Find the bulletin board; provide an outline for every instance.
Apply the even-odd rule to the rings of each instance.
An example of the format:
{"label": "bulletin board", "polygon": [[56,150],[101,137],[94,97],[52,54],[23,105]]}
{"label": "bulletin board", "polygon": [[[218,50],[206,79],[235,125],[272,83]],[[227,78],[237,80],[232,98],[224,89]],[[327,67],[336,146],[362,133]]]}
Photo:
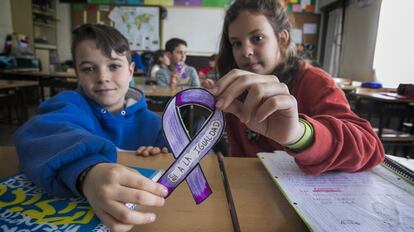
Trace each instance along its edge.
{"label": "bulletin board", "polygon": [[128,39],[131,50],[141,51],[152,50],[156,50],[161,48],[161,37],[160,8],[157,6],[112,6],[114,5],[72,4],[72,28],[75,28],[80,25],[86,23],[100,23],[112,26],[118,30]]}

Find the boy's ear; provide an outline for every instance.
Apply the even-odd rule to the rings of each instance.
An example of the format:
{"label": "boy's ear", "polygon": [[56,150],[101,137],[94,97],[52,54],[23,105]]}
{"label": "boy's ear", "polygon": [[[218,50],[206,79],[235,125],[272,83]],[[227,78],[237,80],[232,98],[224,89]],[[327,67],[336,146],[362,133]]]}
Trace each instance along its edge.
{"label": "boy's ear", "polygon": [[129,66],[130,76],[132,78],[134,73],[135,67],[135,63],[133,62],[131,62]]}
{"label": "boy's ear", "polygon": [[286,29],[282,31],[278,34],[278,35],[280,43],[281,43],[286,46],[287,44],[288,46],[289,38],[290,36],[288,31]]}

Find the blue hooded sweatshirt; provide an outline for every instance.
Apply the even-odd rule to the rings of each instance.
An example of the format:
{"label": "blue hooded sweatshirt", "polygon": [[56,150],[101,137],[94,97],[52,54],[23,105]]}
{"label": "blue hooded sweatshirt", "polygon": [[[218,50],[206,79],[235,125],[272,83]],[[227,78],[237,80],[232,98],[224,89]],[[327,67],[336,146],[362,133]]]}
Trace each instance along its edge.
{"label": "blue hooded sweatshirt", "polygon": [[80,194],[76,187],[77,178],[83,170],[95,164],[103,162],[113,163],[117,162],[117,148],[128,150],[135,150],[141,146],[147,146],[168,147],[161,129],[161,121],[158,115],[148,110],[144,95],[137,89],[130,87],[126,97],[127,107],[119,113],[112,114],[85,96],[80,89],[73,91],[65,91],[39,105],[39,114],[31,119],[18,129],[15,135],[15,143],[23,173],[36,184],[53,195],[63,197],[71,197]]}

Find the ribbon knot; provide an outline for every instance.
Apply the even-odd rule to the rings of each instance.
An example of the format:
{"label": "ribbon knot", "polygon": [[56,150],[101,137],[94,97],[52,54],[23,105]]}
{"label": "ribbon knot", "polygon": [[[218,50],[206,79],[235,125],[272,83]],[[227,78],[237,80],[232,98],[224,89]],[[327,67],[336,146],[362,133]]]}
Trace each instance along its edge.
{"label": "ribbon knot", "polygon": [[[173,98],[169,102],[163,115],[162,121],[164,134],[170,146],[172,152],[176,160],[170,166],[157,182],[167,187],[169,192],[167,197],[171,194],[178,185],[185,179],[192,193],[194,199],[198,205],[211,195],[212,191],[199,164],[201,160],[212,148],[220,138],[224,130],[225,125],[223,112],[215,108],[215,97],[205,89],[197,88],[192,88],[180,92]],[[186,105],[197,105],[208,109],[212,112],[204,123],[202,127],[192,140],[189,135],[182,120],[179,112],[179,108]]]}

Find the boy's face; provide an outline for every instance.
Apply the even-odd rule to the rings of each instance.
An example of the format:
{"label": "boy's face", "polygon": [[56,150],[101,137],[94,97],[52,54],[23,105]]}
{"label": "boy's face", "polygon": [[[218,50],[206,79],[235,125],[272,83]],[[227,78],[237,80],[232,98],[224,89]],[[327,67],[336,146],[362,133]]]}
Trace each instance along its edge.
{"label": "boy's face", "polygon": [[179,63],[184,63],[186,59],[187,49],[187,48],[185,45],[181,44],[174,49],[172,53],[168,52],[170,59],[171,64],[174,65],[178,64]]}
{"label": "boy's face", "polygon": [[109,112],[114,113],[122,110],[124,107],[125,96],[128,90],[130,82],[132,78],[134,67],[134,63],[129,64],[126,55],[119,55],[112,51],[112,58],[105,57],[101,51],[96,48],[96,42],[93,40],[84,40],[75,48],[76,64],[76,70],[80,85],[87,96],[103,107]]}

